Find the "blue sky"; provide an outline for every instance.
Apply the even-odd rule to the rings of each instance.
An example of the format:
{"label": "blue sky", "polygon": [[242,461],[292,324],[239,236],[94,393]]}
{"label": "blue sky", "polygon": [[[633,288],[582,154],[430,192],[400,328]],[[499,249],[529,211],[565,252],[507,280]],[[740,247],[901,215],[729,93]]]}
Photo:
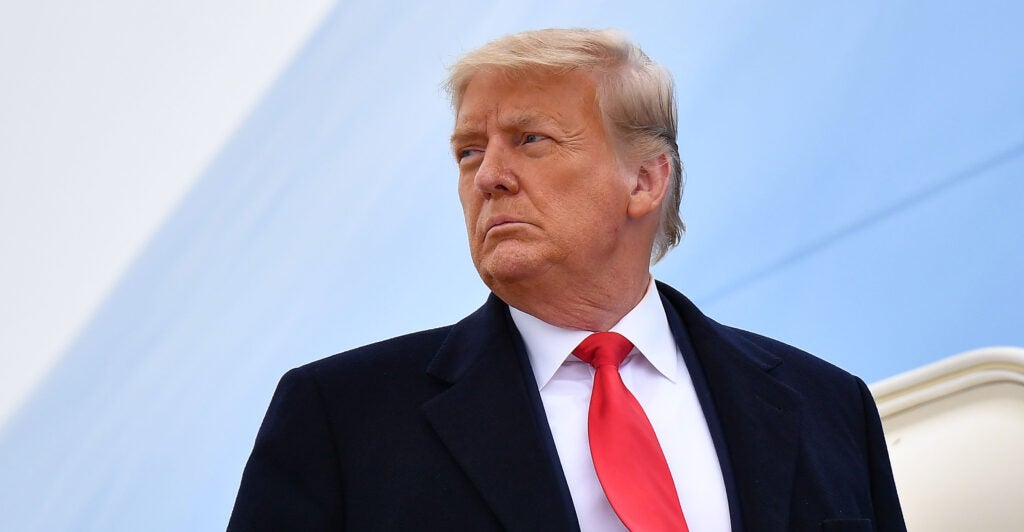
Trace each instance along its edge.
{"label": "blue sky", "polygon": [[370,341],[455,321],[481,304],[486,294],[469,261],[447,142],[452,117],[440,88],[445,68],[459,53],[507,32],[549,26],[621,27],[676,75],[680,103],[680,143],[688,180],[682,208],[689,230],[681,246],[655,268],[656,276],[683,290],[714,319],[792,342],[864,377],[869,383],[975,347],[1024,343],[1024,238],[1024,77],[1019,5],[1008,2],[971,6],[908,2],[695,4],[546,2],[499,3],[488,7],[453,1],[441,8],[348,2],[337,5],[137,258],[51,374],[0,432],[0,528],[46,530],[169,530],[221,528],[225,524],[244,461],[278,377],[289,368]]}

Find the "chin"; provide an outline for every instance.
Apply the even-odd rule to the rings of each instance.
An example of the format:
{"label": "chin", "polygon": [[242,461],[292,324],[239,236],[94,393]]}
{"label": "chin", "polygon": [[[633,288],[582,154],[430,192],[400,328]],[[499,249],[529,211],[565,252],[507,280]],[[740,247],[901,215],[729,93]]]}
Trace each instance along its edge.
{"label": "chin", "polygon": [[498,287],[507,286],[526,281],[535,277],[545,270],[544,261],[534,253],[521,249],[514,250],[495,250],[476,261],[477,270],[485,284],[494,291],[498,292]]}

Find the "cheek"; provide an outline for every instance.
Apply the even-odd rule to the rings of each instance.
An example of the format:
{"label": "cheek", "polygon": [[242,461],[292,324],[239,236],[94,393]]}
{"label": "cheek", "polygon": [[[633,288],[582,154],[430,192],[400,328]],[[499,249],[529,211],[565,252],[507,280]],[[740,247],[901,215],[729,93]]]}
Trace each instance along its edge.
{"label": "cheek", "polygon": [[478,217],[482,203],[477,195],[465,190],[460,183],[459,192],[459,199],[462,207],[468,233],[472,235],[473,231],[476,226],[476,221]]}
{"label": "cheek", "polygon": [[590,234],[604,234],[626,219],[627,209],[629,203],[630,193],[626,184],[619,175],[595,171],[584,185],[565,195],[569,199],[562,204],[563,212],[580,231]]}
{"label": "cheek", "polygon": [[469,183],[466,177],[460,175],[457,185],[457,191],[459,199],[464,211],[466,211],[470,205],[472,197]]}

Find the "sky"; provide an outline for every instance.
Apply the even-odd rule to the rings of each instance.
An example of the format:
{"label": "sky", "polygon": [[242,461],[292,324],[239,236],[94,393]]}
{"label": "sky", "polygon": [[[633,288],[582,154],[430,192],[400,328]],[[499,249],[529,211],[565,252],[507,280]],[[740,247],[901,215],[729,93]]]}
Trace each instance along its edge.
{"label": "sky", "polygon": [[[41,53],[55,80],[17,94],[42,110],[61,100],[70,114],[127,82],[129,98],[103,98],[102,120],[74,124],[74,135],[28,134],[21,166],[3,166],[6,211],[74,182],[84,192],[65,193],[41,215],[27,207],[4,221],[3,239],[36,260],[9,267],[3,289],[19,297],[3,311],[24,321],[3,335],[5,373],[22,387],[0,429],[0,528],[15,530],[170,530],[223,528],[245,460],[278,378],[291,367],[389,336],[454,322],[483,303],[487,292],[470,264],[447,140],[453,118],[440,86],[448,65],[461,53],[511,31],[554,26],[621,27],[676,77],[680,114],[680,149],[687,175],[682,214],[689,230],[681,245],[653,269],[656,277],[683,291],[713,319],[789,342],[874,382],[977,347],[1024,344],[1024,238],[1024,68],[1024,45],[1017,33],[1022,8],[1010,2],[969,6],[911,2],[864,2],[853,4],[730,2],[703,3],[499,2],[486,6],[454,1],[426,6],[363,2],[307,5],[290,19],[269,8],[239,23],[240,6],[226,2],[216,13],[195,3],[174,21],[214,20],[202,40],[171,45],[139,29],[124,39],[160,68],[152,79],[116,68],[122,47],[97,45],[95,59],[63,62]],[[17,34],[14,44],[72,50],[159,16],[125,7],[88,19],[39,11],[19,16],[91,31]],[[46,320],[64,292],[81,295],[78,312],[58,324]],[[77,145],[108,137],[119,140],[95,156]],[[159,170],[180,151],[192,161],[165,175]],[[161,135],[151,132],[183,115],[192,118]],[[142,193],[124,188],[135,178],[155,184]],[[34,73],[31,53],[8,59]],[[64,255],[30,254],[44,245],[66,250]],[[26,132],[46,122],[20,114]],[[286,27],[272,41],[259,39],[262,30]],[[194,69],[205,57],[225,57],[219,64]],[[179,109],[184,93],[204,104]],[[2,138],[20,138],[17,130],[0,125]]]}

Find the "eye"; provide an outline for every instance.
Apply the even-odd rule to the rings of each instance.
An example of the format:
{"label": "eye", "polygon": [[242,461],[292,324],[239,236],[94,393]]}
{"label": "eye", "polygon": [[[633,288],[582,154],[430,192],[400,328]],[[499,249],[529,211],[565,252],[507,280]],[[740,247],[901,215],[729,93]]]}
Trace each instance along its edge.
{"label": "eye", "polygon": [[537,142],[546,139],[547,137],[543,135],[539,134],[525,134],[522,140],[522,144],[528,144]]}
{"label": "eye", "polygon": [[461,162],[464,158],[470,157],[483,151],[477,148],[464,148],[456,150],[455,157],[457,162]]}

